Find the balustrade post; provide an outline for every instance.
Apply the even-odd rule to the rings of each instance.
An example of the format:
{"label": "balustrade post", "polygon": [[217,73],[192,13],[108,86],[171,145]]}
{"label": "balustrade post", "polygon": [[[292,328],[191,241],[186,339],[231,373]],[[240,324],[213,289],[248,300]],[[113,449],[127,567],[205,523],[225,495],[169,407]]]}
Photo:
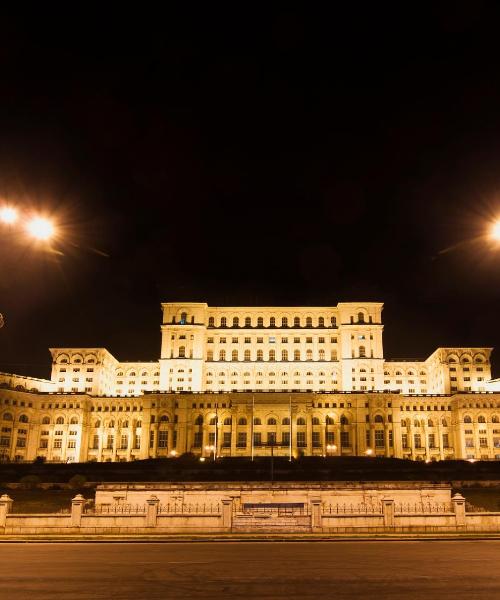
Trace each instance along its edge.
{"label": "balustrade post", "polygon": [[453,508],[455,515],[456,527],[463,527],[466,525],[465,498],[461,494],[457,493],[452,497],[452,502]]}
{"label": "balustrade post", "polygon": [[222,524],[223,528],[231,530],[232,526],[233,499],[232,498],[228,499],[222,499]]}
{"label": "balustrade post", "polygon": [[383,499],[382,501],[383,515],[384,527],[394,527],[395,523],[395,517],[394,519],[395,509],[395,501],[392,499]]}
{"label": "balustrade post", "polygon": [[3,494],[5,495],[0,496],[0,527],[6,527],[6,519],[7,515],[11,512],[12,508],[13,501],[7,494]]}
{"label": "balustrade post", "polygon": [[147,521],[146,526],[149,527],[156,527],[157,523],[157,519],[159,506],[159,499],[155,496],[151,496],[147,501],[147,513],[146,517]]}
{"label": "balustrade post", "polygon": [[321,498],[311,498],[311,526],[312,532],[318,531],[322,531],[322,526],[321,503]]}
{"label": "balustrade post", "polygon": [[71,525],[74,527],[81,527],[81,521],[83,510],[83,506],[85,502],[85,498],[81,494],[77,494],[72,500],[71,509]]}

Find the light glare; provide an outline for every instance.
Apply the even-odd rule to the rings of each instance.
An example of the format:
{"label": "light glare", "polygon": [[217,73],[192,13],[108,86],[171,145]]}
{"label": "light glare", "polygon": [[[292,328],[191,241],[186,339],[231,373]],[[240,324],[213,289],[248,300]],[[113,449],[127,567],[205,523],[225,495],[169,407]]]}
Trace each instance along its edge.
{"label": "light glare", "polygon": [[3,223],[8,224],[12,224],[16,222],[18,217],[18,213],[17,212],[14,208],[10,207],[3,207],[0,211],[0,219]]}
{"label": "light glare", "polygon": [[54,227],[50,221],[42,217],[35,217],[28,222],[27,226],[27,230],[30,235],[39,240],[45,241],[49,239],[53,235],[54,231]]}
{"label": "light glare", "polygon": [[500,219],[493,224],[492,231],[492,236],[494,240],[499,241],[500,241]]}

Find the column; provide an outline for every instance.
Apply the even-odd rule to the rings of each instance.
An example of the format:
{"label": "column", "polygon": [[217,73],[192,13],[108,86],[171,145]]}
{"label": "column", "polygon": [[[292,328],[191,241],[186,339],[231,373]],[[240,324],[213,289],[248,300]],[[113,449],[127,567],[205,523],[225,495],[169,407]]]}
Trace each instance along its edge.
{"label": "column", "polygon": [[8,514],[12,511],[12,507],[13,501],[8,495],[4,494],[4,495],[0,496],[0,527],[5,528],[6,524],[6,518]]}
{"label": "column", "polygon": [[81,527],[81,520],[83,512],[83,506],[85,502],[84,498],[81,494],[77,494],[72,500],[71,511],[71,525],[74,527]]}
{"label": "column", "polygon": [[456,525],[458,527],[465,527],[466,525],[465,500],[465,498],[461,494],[457,493],[452,497],[452,504],[455,515]]}

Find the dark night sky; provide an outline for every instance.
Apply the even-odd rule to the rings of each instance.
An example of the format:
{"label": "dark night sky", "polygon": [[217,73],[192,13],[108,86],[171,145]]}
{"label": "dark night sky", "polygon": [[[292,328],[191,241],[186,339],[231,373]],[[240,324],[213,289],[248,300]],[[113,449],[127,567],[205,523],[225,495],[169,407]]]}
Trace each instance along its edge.
{"label": "dark night sky", "polygon": [[[62,233],[52,253],[31,246],[22,235],[0,231],[0,307],[7,324],[0,332],[0,370],[48,377],[51,346],[105,346],[121,360],[156,359],[159,354],[160,301],[205,301],[213,305],[335,305],[338,301],[371,300],[384,301],[386,357],[424,357],[440,345],[500,345],[500,250],[477,238],[500,209],[500,3],[475,0],[463,2],[347,3],[325,13],[310,3],[283,8],[240,4],[156,13],[137,4],[135,12],[92,12],[86,3],[61,13],[61,7],[20,15],[2,14],[0,22],[0,197],[30,211],[35,207],[54,216]],[[438,252],[465,241],[451,252]]]}

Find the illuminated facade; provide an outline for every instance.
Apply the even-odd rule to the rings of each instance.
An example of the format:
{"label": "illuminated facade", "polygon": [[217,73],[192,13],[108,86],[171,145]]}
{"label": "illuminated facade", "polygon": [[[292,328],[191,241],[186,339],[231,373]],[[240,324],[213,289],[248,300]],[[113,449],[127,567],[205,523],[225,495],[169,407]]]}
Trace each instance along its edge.
{"label": "illuminated facade", "polygon": [[500,459],[500,395],[497,380],[491,380],[490,348],[440,348],[423,361],[393,361],[383,358],[381,303],[339,303],[336,307],[310,308],[212,308],[200,303],[165,303],[163,309],[161,354],[157,362],[120,362],[104,348],[51,348],[53,359],[51,381],[0,373],[0,456],[5,460],[32,460],[39,455],[50,461],[117,461],[174,455],[186,452],[238,456],[269,454],[298,455],[357,455],[368,454],[428,460],[451,458]]}

